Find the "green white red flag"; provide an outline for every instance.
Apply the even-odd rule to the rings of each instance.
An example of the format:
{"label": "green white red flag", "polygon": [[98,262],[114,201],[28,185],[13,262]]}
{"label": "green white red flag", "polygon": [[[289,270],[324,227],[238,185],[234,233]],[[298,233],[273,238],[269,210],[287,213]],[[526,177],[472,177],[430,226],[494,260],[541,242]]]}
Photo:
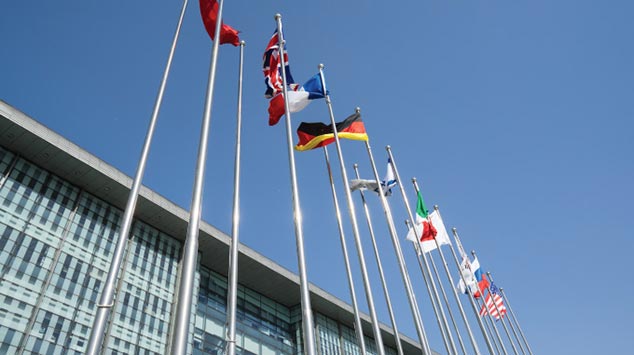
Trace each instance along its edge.
{"label": "green white red flag", "polygon": [[428,211],[425,206],[424,201],[419,191],[417,194],[418,195],[416,217],[416,225],[420,227],[421,231],[417,236],[421,242],[432,240],[436,237],[437,233],[436,229],[428,217],[429,215]]}
{"label": "green white red flag", "polygon": [[408,232],[407,239],[413,242],[418,241],[420,245],[423,252],[427,253],[438,248],[436,242],[440,245],[446,245],[450,244],[450,240],[447,232],[441,217],[437,211],[434,211],[428,215],[428,216],[432,226],[436,229],[437,233],[434,242],[434,238],[420,242],[420,237],[423,233],[424,229],[422,225],[417,225],[414,229],[410,228]]}

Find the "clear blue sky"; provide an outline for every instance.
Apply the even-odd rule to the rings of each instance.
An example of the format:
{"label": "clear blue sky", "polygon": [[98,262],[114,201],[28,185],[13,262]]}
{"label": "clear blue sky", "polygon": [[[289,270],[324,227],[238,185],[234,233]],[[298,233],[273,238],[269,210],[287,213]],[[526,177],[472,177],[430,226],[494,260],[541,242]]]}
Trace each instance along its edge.
{"label": "clear blue sky", "polygon": [[[246,46],[244,81],[241,241],[290,270],[297,271],[284,125],[268,127],[261,62],[262,51],[275,26],[274,13],[282,13],[292,71],[297,82],[307,80],[323,62],[336,116],[341,120],[360,106],[382,176],[386,159],[384,147],[391,144],[403,180],[418,177],[428,206],[439,204],[447,227],[457,227],[467,249],[475,249],[484,268],[493,272],[498,285],[504,287],[536,354],[575,354],[624,353],[632,349],[633,285],[630,257],[634,245],[630,212],[634,193],[634,95],[633,4],[629,1],[421,1],[399,2],[342,1],[296,2],[298,1],[226,1],[224,21],[242,31]],[[0,4],[0,98],[129,175],[134,173],[181,5],[180,1],[49,2],[7,1]],[[143,184],[188,210],[212,44],[200,21],[197,1],[190,2]],[[307,251],[308,275],[313,283],[347,301],[349,296],[321,150],[296,154]],[[238,49],[225,45],[221,47],[213,111],[203,212],[204,220],[229,233],[231,222]],[[400,328],[411,337],[416,335],[378,199],[371,198],[371,206]],[[405,254],[433,348],[442,350],[418,267],[408,247]],[[357,208],[379,318],[389,325],[360,203]],[[362,142],[343,142],[347,167],[358,162],[366,178],[371,174]],[[321,100],[293,116],[294,128],[301,121],[328,121],[327,108]],[[398,231],[405,237],[403,202],[398,194],[391,198]],[[365,299],[355,257],[356,286],[359,300]],[[406,183],[411,205],[416,201],[410,183]],[[338,190],[342,191],[339,169],[335,168]],[[352,242],[352,233],[346,221],[347,239]]]}

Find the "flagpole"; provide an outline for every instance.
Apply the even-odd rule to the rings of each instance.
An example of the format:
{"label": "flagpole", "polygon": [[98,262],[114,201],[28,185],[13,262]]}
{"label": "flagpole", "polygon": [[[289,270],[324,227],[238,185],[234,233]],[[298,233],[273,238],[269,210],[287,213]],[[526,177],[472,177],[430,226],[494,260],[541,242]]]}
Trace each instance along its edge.
{"label": "flagpole", "polygon": [[340,239],[343,254],[351,297],[353,307],[355,322],[355,331],[361,352],[361,354],[366,354],[366,350],[362,326],[359,314],[358,306],[352,273],[344,230],[343,229],[342,218],[335,187],[331,168],[327,146],[323,146],[324,156],[326,162],[330,185],[335,209],[337,219],[337,223]]}
{"label": "flagpole", "polygon": [[[442,295],[447,308],[448,313],[458,337],[458,341],[461,347],[461,349],[466,355],[467,351],[465,347],[464,342],[460,334],[459,328],[458,328],[449,302],[437,268],[432,254],[430,251],[429,256],[430,262],[431,264]],[[415,190],[417,194],[420,194],[420,190],[416,178],[412,178],[412,182]],[[438,241],[434,236],[434,241],[437,249],[441,255],[442,251],[438,242]],[[429,216],[428,218],[428,222],[431,223]],[[422,246],[419,245],[419,248],[422,249]],[[421,250],[423,254],[426,251]],[[444,256],[442,259],[444,265]],[[449,332],[449,328],[447,331]]]}
{"label": "flagpole", "polygon": [[[383,289],[384,295],[386,299],[387,306],[394,334],[398,355],[404,355],[395,318],[389,293],[383,269],[375,236],[369,209],[362,189],[359,190],[359,191],[363,205],[366,219],[372,243],[376,261]],[[353,165],[357,179],[361,178],[360,177],[358,169],[358,163]],[[379,190],[381,189],[379,183]]]}
{"label": "flagpole", "polygon": [[[490,354],[491,355],[495,355],[496,353],[493,348],[492,344],[491,339],[487,333],[484,323],[481,316],[479,315],[479,311],[470,288],[468,283],[464,276],[463,271],[452,244],[450,242],[449,246],[456,265],[459,271],[460,277],[466,288],[468,297],[484,339]],[[466,257],[461,244],[456,228],[451,228],[457,245],[463,257]],[[497,344],[496,347],[497,350]]]}
{"label": "flagpole", "polygon": [[[509,316],[507,319],[512,330],[523,353],[525,353],[524,348],[523,350],[520,338],[520,337],[516,332],[513,326],[513,322],[511,320]],[[502,289],[501,287],[500,290],[506,306],[510,312],[511,315],[516,319],[511,308],[507,298]],[[532,355],[532,352],[526,341],[518,322],[516,322],[517,328],[520,334],[524,341],[524,345],[525,345],[527,351]],[[491,280],[492,284],[494,281],[492,275],[489,271],[487,274]]]}
{"label": "flagpole", "polygon": [[[487,291],[487,295],[490,299],[500,319],[508,339],[515,355],[519,355],[519,354],[513,342],[509,332],[504,322],[503,323],[503,318],[491,292],[489,287],[485,290]],[[497,323],[493,315],[489,312],[489,308],[487,304],[486,299],[482,299],[485,309],[485,310],[494,325]],[[501,343],[504,340],[500,339]]]}
{"label": "flagpole", "polygon": [[135,177],[128,198],[126,206],[120,227],[118,238],[106,280],[103,287],[99,302],[97,305],[97,311],[86,350],[86,354],[91,355],[96,355],[102,346],[104,332],[108,317],[114,301],[115,286],[117,278],[125,252],[126,241],[127,242],[140,189],[152,140],[172,62],[184,17],[188,0],[184,0],[163,75],[156,99],[153,111]]}
{"label": "flagpole", "polygon": [[[426,355],[432,355],[420,313],[407,268],[404,259],[398,236],[394,224],[390,208],[386,198],[379,184],[379,196],[386,218],[388,228],[399,266],[402,278],[406,291],[412,314],[423,353]],[[366,141],[366,148],[372,168],[375,179],[378,183],[380,180],[369,142],[370,141]],[[359,107],[355,111],[360,112]]]}
{"label": "flagpole", "polygon": [[[450,342],[447,335],[448,329],[445,325],[441,320],[439,316],[438,302],[435,298],[430,295],[430,299],[433,311],[434,311],[435,317],[438,324],[442,339],[445,347],[448,353],[451,354],[451,351],[449,343]],[[429,286],[429,282],[428,278],[432,277],[426,273],[420,256],[419,256],[421,252],[420,248],[415,248],[416,258],[425,284],[427,288],[427,292],[431,294],[431,290]],[[410,224],[409,220],[405,220],[406,226],[409,230]]]}
{"label": "flagpole", "polygon": [[228,278],[229,280],[227,300],[227,321],[228,327],[226,337],[227,350],[226,355],[236,355],[236,320],[237,298],[238,270],[239,245],[240,185],[241,134],[242,118],[242,101],[244,52],[245,41],[240,41],[239,64],[238,94],[237,111],[236,137],[234,169],[234,186],[233,203],[232,226],[232,239],[230,247]]}
{"label": "flagpole", "polygon": [[328,92],[323,71],[324,65],[319,63],[319,72],[325,96],[325,100],[328,108],[338,155],[348,208],[354,238],[362,274],[366,296],[367,303],[370,313],[377,351],[379,355],[384,355],[385,352],[379,326],[378,318],[376,313],[372,291],[368,274],[356,216],[354,204],[352,197],[346,170],[342,151],[331,101]]}
{"label": "flagpole", "polygon": [[172,335],[171,350],[171,355],[185,355],[187,351],[187,344],[192,304],[192,299],[197,261],[199,229],[202,211],[202,199],[209,134],[211,119],[211,112],[213,99],[215,78],[222,20],[223,0],[218,0],[218,8],[215,33],[212,49],[211,59],[200,138],[197,162],[195,173],[195,178],[190,209],[190,216],[185,244],[184,246],[177,304],[175,311],[175,324]]}
{"label": "flagpole", "polygon": [[[516,348],[509,331],[506,325],[503,321],[501,321],[503,328],[504,329],[511,346],[513,351],[516,355],[520,355],[519,354]],[[490,288],[490,283],[487,288],[488,294],[501,320],[503,319],[502,314],[501,314],[496,302],[494,301]],[[493,320],[493,317],[488,310],[488,307],[486,307],[486,300],[483,300],[485,304],[486,310],[487,312],[491,317]],[[472,250],[472,254],[474,258],[477,258],[475,250]]]}
{"label": "flagpole", "polygon": [[[480,354],[479,347],[478,349],[477,343],[473,334],[465,312],[461,302],[458,294],[454,286],[455,285],[449,269],[448,264],[444,256],[444,254],[437,240],[435,238],[437,247],[447,276],[450,283],[453,294],[466,328],[475,353],[476,354]],[[434,205],[434,209],[438,215],[438,217],[442,220],[439,209],[438,205]],[[451,242],[448,238],[449,245],[451,246]]]}
{"label": "flagpole", "polygon": [[[495,322],[493,318],[490,313],[491,312],[486,312],[485,317],[489,322],[496,336],[499,345],[501,349],[504,354],[509,354],[505,346],[502,338],[496,326],[495,327]],[[478,306],[486,308],[485,294],[480,288],[478,281],[476,279],[476,283],[481,295],[480,299],[478,301],[482,301],[482,306],[478,303]],[[471,253],[475,260],[476,257],[474,249]],[[487,314],[490,317],[486,317]]]}
{"label": "flagpole", "polygon": [[[447,339],[454,353],[457,353],[457,351],[442,305],[431,271],[426,255],[420,248],[419,243],[413,243],[415,254],[422,259],[424,267],[423,274],[426,272],[429,277],[429,282],[427,287],[430,299],[435,298],[438,307],[436,315],[440,327],[444,326],[447,333]],[[399,188],[410,222],[413,227],[415,226],[415,221],[402,183],[399,183]],[[402,182],[389,144],[386,148],[394,173],[396,176],[397,181]],[[447,349],[450,354],[452,352],[448,349]]]}
{"label": "flagpole", "polygon": [[[525,355],[526,353],[527,352],[523,349],[521,341],[509,317],[507,315],[506,319],[517,343],[517,345],[520,351]],[[492,279],[491,274],[490,272],[487,272],[487,275],[491,281],[491,285],[494,283]],[[501,297],[500,298],[504,301],[504,299],[501,295],[497,295]],[[505,320],[503,316],[502,321],[504,321]],[[498,313],[500,313],[499,310]]]}
{"label": "flagpole", "polygon": [[[481,316],[485,319],[485,324],[488,332],[492,339],[497,351],[502,354],[507,354],[506,350],[501,343],[501,339],[498,334],[493,322],[491,318],[486,316],[486,314]],[[485,302],[482,302],[482,306],[480,303],[482,300],[476,298],[476,303],[480,309],[485,306]],[[480,316],[479,314],[478,312],[478,316]],[[496,336],[497,333],[497,338]]]}
{"label": "flagpole", "polygon": [[[508,352],[505,346],[502,338],[495,324],[495,321],[488,311],[483,317],[484,317],[488,320],[489,324],[493,330],[492,334],[493,333],[494,333],[497,339],[497,341],[501,349],[504,354],[508,354]],[[484,300],[485,296],[483,291],[481,291],[481,299],[477,301],[482,303],[481,308],[482,310],[482,307],[486,308],[486,301]]]}
{"label": "flagpole", "polygon": [[315,355],[315,337],[313,317],[310,300],[309,285],[307,274],[304,247],[304,241],[302,221],[302,215],[300,205],[295,163],[292,138],[291,115],[288,98],[286,71],[284,67],[284,40],[282,30],[281,14],[276,14],[275,18],[277,25],[279,50],[282,66],[283,94],[284,98],[286,135],[292,193],[294,222],[297,248],[298,265],[300,280],[301,308],[302,308],[302,326],[304,338],[304,353],[308,355]]}
{"label": "flagpole", "polygon": [[514,319],[518,329],[526,346],[527,349],[531,355],[533,355],[533,353],[527,340],[521,328],[518,320],[513,311],[509,301],[505,293],[503,288],[499,288],[506,302],[506,304],[510,312]]}

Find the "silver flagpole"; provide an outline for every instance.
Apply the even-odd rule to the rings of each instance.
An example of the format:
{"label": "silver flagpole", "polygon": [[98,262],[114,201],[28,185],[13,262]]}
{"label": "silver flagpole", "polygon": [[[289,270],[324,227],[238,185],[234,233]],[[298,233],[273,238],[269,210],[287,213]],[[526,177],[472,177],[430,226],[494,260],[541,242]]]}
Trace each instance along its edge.
{"label": "silver flagpole", "polygon": [[361,354],[366,354],[366,350],[361,321],[359,314],[358,306],[354,284],[349,258],[345,236],[343,228],[341,213],[336,192],[329,157],[327,146],[323,146],[324,155],[326,163],[333,200],[337,219],[337,223],[346,270],[353,308],[355,320],[355,330],[361,351]]}
{"label": "silver flagpole", "polygon": [[[359,191],[363,205],[366,219],[372,243],[376,261],[378,268],[384,294],[394,334],[398,355],[404,355],[395,318],[389,293],[380,257],[372,224],[370,213],[363,191],[360,189]],[[360,177],[357,164],[353,165],[357,179],[361,178]]]}
{"label": "silver flagpole", "polygon": [[115,248],[107,277],[97,307],[97,311],[86,350],[86,354],[91,355],[96,355],[102,346],[103,338],[106,325],[110,310],[113,304],[114,298],[116,279],[124,256],[126,243],[128,239],[138,196],[145,169],[146,163],[161,105],[174,54],[188,1],[184,0],[172,43],[168,57],[167,63],[158,92],[142,152],[123,216],[118,236],[118,240]]}
{"label": "silver flagpole", "polygon": [[194,283],[197,261],[199,229],[202,211],[202,199],[207,151],[208,142],[211,119],[211,111],[213,99],[215,78],[222,20],[223,0],[218,0],[218,6],[215,33],[212,49],[211,59],[200,138],[194,185],[190,210],[190,217],[188,225],[186,240],[184,245],[177,306],[175,310],[175,324],[172,335],[171,350],[171,355],[186,355],[187,349]]}
{"label": "silver flagpole", "polygon": [[[464,343],[452,312],[450,304],[443,285],[437,268],[432,254],[430,251],[429,257],[432,267],[442,295],[448,311],[449,315],[458,338],[458,341],[464,354],[468,353],[467,352]],[[421,193],[415,177],[412,181],[414,188],[417,193]],[[436,238],[433,239],[436,245],[436,249],[441,253],[442,251],[438,242]],[[419,246],[422,253],[425,253],[420,244]],[[444,258],[442,258],[443,264],[444,262]],[[451,331],[448,329],[446,330],[449,332]]]}
{"label": "silver flagpole", "polygon": [[303,227],[298,188],[292,138],[291,115],[287,93],[287,82],[284,57],[284,40],[282,30],[281,14],[276,14],[275,19],[277,24],[278,38],[278,42],[282,67],[281,70],[283,82],[283,93],[285,104],[285,118],[287,146],[292,190],[293,208],[295,230],[300,281],[301,306],[302,310],[302,325],[304,345],[304,353],[308,355],[315,355],[315,335],[313,317],[310,300],[309,285],[307,274],[304,247]]}
{"label": "silver flagpole", "polygon": [[[481,316],[485,319],[484,323],[491,338],[492,339],[497,351],[502,354],[507,354],[506,349],[502,346],[501,348],[501,339],[495,330],[494,325],[491,319],[485,315]],[[480,304],[481,300],[480,299],[476,299],[476,303],[480,309],[484,306]],[[496,334],[498,335],[496,338]]]}
{"label": "silver flagpole", "polygon": [[[458,259],[452,244],[450,242],[449,246],[456,265],[459,271],[460,277],[466,288],[468,297],[476,318],[482,334],[490,354],[495,355],[496,353],[494,349],[490,338],[485,328],[485,324],[482,320],[482,318],[479,314],[479,311],[470,288],[468,283],[463,274],[461,265]],[[458,247],[462,255],[464,253],[456,228],[452,228],[452,232],[456,241]]]}
{"label": "silver flagpole", "polygon": [[[447,339],[452,351],[448,348],[448,353],[457,353],[457,351],[442,305],[432,274],[426,254],[421,251],[419,243],[411,243],[413,244],[416,255],[422,259],[424,267],[423,274],[425,273],[429,276],[427,287],[430,299],[434,299],[435,298],[438,309],[434,308],[440,328],[444,326],[447,334]],[[386,148],[390,159],[390,163],[399,184],[399,188],[407,213],[410,222],[413,228],[415,225],[415,221],[400,176],[389,144]]]}
{"label": "silver flagpole", "polygon": [[[454,286],[454,281],[449,270],[448,265],[441,247],[436,239],[436,244],[446,273],[452,290],[452,294],[453,294],[466,328],[475,353],[476,354],[480,354],[479,347],[478,349],[477,343],[473,334],[469,323],[463,307],[458,294]],[[438,215],[438,217],[442,219],[439,209],[438,205],[434,205],[434,209]],[[452,241],[448,240],[450,247]]]}
{"label": "silver flagpole", "polygon": [[[493,305],[499,316],[504,330],[506,334],[512,348],[513,352],[517,355],[519,355],[519,354],[516,348],[509,331],[506,325],[502,320],[502,316],[496,302],[495,302],[492,294],[490,289],[490,285],[488,286],[486,290],[488,291],[488,295],[491,299]],[[495,321],[494,317],[493,316],[486,305],[486,301],[484,297],[484,294],[482,294],[484,305],[485,303],[485,309],[486,311],[489,315],[492,320]],[[477,257],[475,251],[471,251],[474,258],[476,258]]]}
{"label": "silver flagpole", "polygon": [[319,72],[325,95],[325,100],[328,108],[336,146],[338,155],[348,208],[354,238],[362,274],[366,296],[367,303],[372,321],[373,333],[375,338],[375,342],[378,354],[383,355],[385,352],[381,335],[378,318],[376,312],[371,287],[359,232],[355,209],[350,188],[339,138],[334,115],[330,98],[328,94],[327,88],[323,72],[324,64],[319,64]]}
{"label": "silver flagpole", "polygon": [[237,113],[236,139],[234,169],[234,186],[233,203],[232,226],[232,239],[230,247],[229,266],[229,280],[227,300],[227,323],[228,325],[226,343],[227,341],[227,355],[236,355],[236,320],[237,298],[238,271],[239,239],[239,217],[240,211],[239,207],[240,197],[240,170],[241,148],[242,101],[243,71],[245,41],[240,41],[239,66],[238,94]]}
{"label": "silver flagpole", "polygon": [[[520,351],[525,355],[526,351],[523,349],[521,341],[513,325],[511,320],[509,319],[508,312],[506,317],[502,317],[501,321],[503,322],[506,320],[508,323],[510,329],[513,334],[516,341],[517,341],[517,345]],[[493,285],[493,281],[490,272],[487,272],[490,282],[491,280],[491,285]],[[504,298],[500,295],[499,295],[502,299],[504,302]],[[498,314],[500,314],[499,310],[498,309]],[[492,286],[489,288],[492,289]]]}
{"label": "silver flagpole", "polygon": [[500,290],[508,308],[515,321],[515,322],[525,344],[527,349],[531,355],[533,355],[533,353],[527,340],[520,326],[519,322],[512,309],[509,301],[505,293],[503,288],[500,288]]}
{"label": "silver flagpole", "polygon": [[[436,320],[438,324],[442,339],[445,347],[448,353],[451,355],[450,342],[447,336],[447,332],[448,330],[445,326],[444,321],[443,323],[438,315],[439,313],[437,302],[435,298],[430,296],[431,305],[435,315]],[[415,248],[416,258],[425,284],[427,288],[428,293],[431,294],[431,290],[429,286],[429,275],[425,271],[420,255],[421,250]],[[409,220],[405,220],[406,227],[407,227],[409,231],[410,225]]]}
{"label": "silver flagpole", "polygon": [[[498,315],[499,316],[504,329],[508,339],[510,343],[514,353],[517,355],[519,355],[519,354],[513,342],[509,332],[505,324],[502,320],[500,312],[498,307],[496,303],[494,302],[493,297],[490,291],[490,288],[487,288],[487,294],[490,298]],[[485,299],[482,300],[486,311],[489,316],[489,317],[494,325],[496,324],[496,320],[489,310],[489,308],[486,303]],[[500,339],[501,343],[504,340]]]}
{"label": "silver flagpole", "polygon": [[[481,294],[479,301],[481,301],[483,305],[478,304],[481,308],[483,307],[488,310],[487,311],[484,317],[488,319],[490,324],[491,325],[501,349],[504,354],[508,354],[508,351],[507,351],[502,338],[496,326],[495,327],[495,322],[488,309],[486,306],[484,291],[480,290],[480,296]],[[472,250],[471,252],[475,259],[475,251]],[[479,283],[478,285],[478,289],[480,289]],[[490,317],[485,317],[488,315]]]}
{"label": "silver flagpole", "polygon": [[[386,218],[393,246],[398,262],[403,282],[405,287],[412,314],[423,353],[426,355],[432,355],[420,313],[407,268],[404,259],[399,239],[394,224],[390,207],[379,183],[379,196]],[[366,148],[369,158],[375,179],[378,183],[381,181],[379,177],[369,142],[370,141],[366,141]],[[361,112],[358,107],[356,112]]]}

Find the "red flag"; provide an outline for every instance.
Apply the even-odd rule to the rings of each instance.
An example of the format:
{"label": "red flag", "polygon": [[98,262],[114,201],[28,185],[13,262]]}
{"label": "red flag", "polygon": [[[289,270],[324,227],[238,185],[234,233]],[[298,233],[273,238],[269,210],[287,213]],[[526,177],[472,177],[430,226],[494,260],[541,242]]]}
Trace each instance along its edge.
{"label": "red flag", "polygon": [[[214,37],[216,24],[218,9],[218,4],[216,0],[200,0],[200,9],[203,22],[206,30],[212,40],[214,40]],[[223,23],[221,27],[220,36],[220,44],[231,44],[235,46],[239,45],[240,40],[238,36],[239,31],[236,30],[230,26]]]}

